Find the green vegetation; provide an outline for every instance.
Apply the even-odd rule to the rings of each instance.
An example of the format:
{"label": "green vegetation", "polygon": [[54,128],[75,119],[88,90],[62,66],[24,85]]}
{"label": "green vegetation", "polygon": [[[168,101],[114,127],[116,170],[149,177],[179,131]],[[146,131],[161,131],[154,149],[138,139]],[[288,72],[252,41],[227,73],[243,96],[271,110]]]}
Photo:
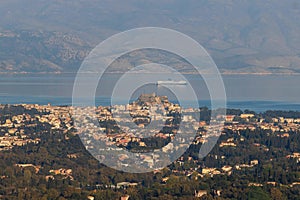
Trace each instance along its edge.
{"label": "green vegetation", "polygon": [[[289,131],[289,137],[278,137],[279,132],[272,132],[258,128],[241,130],[237,132],[226,128],[218,143],[208,156],[201,160],[198,159],[198,151],[202,144],[193,144],[184,155],[171,165],[154,173],[140,174],[130,174],[116,171],[99,164],[85,149],[78,136],[74,136],[73,130],[66,132],[62,130],[53,130],[49,124],[36,122],[38,126],[33,129],[29,127],[25,132],[29,137],[41,139],[39,144],[30,143],[23,146],[16,146],[10,150],[0,152],[0,199],[86,199],[90,195],[97,199],[118,199],[122,196],[129,195],[131,200],[146,199],[176,199],[180,200],[197,199],[260,199],[269,200],[299,199],[300,193],[300,185],[298,184],[300,176],[299,158],[287,157],[300,151],[300,131]],[[21,112],[34,115],[40,111],[34,110],[25,110],[21,107],[7,107],[3,109],[1,116],[1,124],[10,116]],[[221,141],[226,141],[230,138],[237,146],[220,147]],[[222,173],[208,174],[202,173],[205,168],[214,168]],[[230,173],[221,171],[223,166],[232,166]],[[202,197],[195,197],[195,192],[206,191]],[[255,114],[255,118],[270,115],[270,111],[268,114]],[[236,169],[243,164],[248,166]],[[250,164],[254,160],[258,161],[254,164]],[[238,109],[231,112],[239,113]],[[31,164],[29,167],[21,164]],[[133,186],[126,183],[134,183]]]}

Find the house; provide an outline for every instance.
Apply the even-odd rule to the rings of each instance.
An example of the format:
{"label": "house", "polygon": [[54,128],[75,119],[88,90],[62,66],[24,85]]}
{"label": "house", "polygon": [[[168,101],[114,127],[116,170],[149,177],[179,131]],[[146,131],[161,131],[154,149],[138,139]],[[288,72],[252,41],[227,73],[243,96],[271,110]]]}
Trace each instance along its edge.
{"label": "house", "polygon": [[256,183],[249,183],[248,186],[250,187],[251,186],[258,187],[262,187],[263,185],[264,184]]}
{"label": "house", "polygon": [[232,142],[220,142],[222,143],[218,146],[221,147],[227,146],[230,147],[236,147],[236,144]]}
{"label": "house", "polygon": [[94,200],[96,198],[93,196],[88,196],[87,199],[90,200]]}
{"label": "house", "polygon": [[267,185],[271,185],[275,187],[277,183],[275,182],[267,182]]}
{"label": "house", "polygon": [[294,121],[294,119],[292,118],[284,118],[284,122],[291,123],[295,122]]}
{"label": "house", "polygon": [[18,130],[19,129],[13,128],[9,129],[8,128],[8,133],[11,135],[15,134]]}
{"label": "house", "polygon": [[294,187],[295,186],[300,185],[300,182],[292,182],[294,183],[290,184],[290,187]]}
{"label": "house", "polygon": [[32,164],[16,164],[14,165],[22,169],[29,167],[31,167],[35,169],[35,173],[38,173],[41,167],[42,166],[36,166]]}
{"label": "house", "polygon": [[230,166],[223,166],[222,169],[224,172],[230,172],[232,169],[232,167]]}
{"label": "house", "polygon": [[220,196],[221,196],[221,194],[222,190],[216,190],[214,191],[215,195]]}
{"label": "house", "polygon": [[215,168],[203,168],[202,170],[202,174],[207,174],[211,173],[217,169]]}
{"label": "house", "polygon": [[295,120],[294,118],[294,123],[300,123],[300,118],[296,118]]}
{"label": "house", "polygon": [[123,196],[119,199],[122,200],[129,200],[130,195],[129,197],[129,195],[124,195],[126,196]]}
{"label": "house", "polygon": [[284,134],[279,134],[276,136],[283,138],[289,138],[290,134],[289,136],[289,133],[282,133]]}
{"label": "house", "polygon": [[197,191],[199,192],[195,191],[195,197],[198,197],[199,198],[205,195],[207,195],[207,191],[205,190],[201,190]]}
{"label": "house", "polygon": [[119,182],[121,183],[117,183],[117,187],[118,189],[121,188],[135,187],[139,184],[137,183],[123,182]]}
{"label": "house", "polygon": [[220,174],[222,173],[215,168],[203,168],[202,170],[202,174],[205,174],[203,175],[207,174],[214,175]]}
{"label": "house", "polygon": [[162,182],[165,183],[169,180],[170,177],[164,177],[166,178],[162,178]]}
{"label": "house", "polygon": [[61,168],[57,170],[49,170],[49,174],[50,173],[57,175],[63,175],[70,176],[72,173],[72,169],[65,169]]}
{"label": "house", "polygon": [[232,122],[234,120],[235,116],[236,115],[226,115],[225,119],[227,123],[228,122]]}
{"label": "house", "polygon": [[257,160],[252,160],[251,162],[250,160],[250,165],[258,165],[259,161]]}
{"label": "house", "polygon": [[239,116],[243,119],[251,118],[254,117],[254,114],[242,114]]}
{"label": "house", "polygon": [[53,175],[47,175],[46,177],[45,175],[45,179],[48,183],[49,180],[54,180],[55,179]]}

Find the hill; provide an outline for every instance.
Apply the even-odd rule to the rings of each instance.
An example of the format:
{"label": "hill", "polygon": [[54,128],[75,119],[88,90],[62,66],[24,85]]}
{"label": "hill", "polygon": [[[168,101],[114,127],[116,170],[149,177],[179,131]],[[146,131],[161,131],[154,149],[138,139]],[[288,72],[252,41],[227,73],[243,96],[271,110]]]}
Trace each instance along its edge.
{"label": "hill", "polygon": [[[231,0],[217,1],[191,0],[182,2],[178,0],[163,0],[159,1],[151,0],[146,1],[130,0],[121,3],[115,0],[84,0],[69,1],[55,0],[50,2],[43,0],[28,0],[25,5],[22,0],[0,1],[0,47],[1,51],[0,58],[1,62],[0,72],[75,72],[86,54],[101,41],[115,33],[136,27],[155,26],[170,28],[180,31],[192,37],[202,44],[211,54],[223,73],[300,73],[300,51],[300,6],[298,2],[293,0],[285,1],[276,0],[270,1],[261,1],[257,0],[249,1],[239,1]],[[49,44],[49,40],[55,40],[55,42]],[[5,36],[8,31],[9,37]]]}

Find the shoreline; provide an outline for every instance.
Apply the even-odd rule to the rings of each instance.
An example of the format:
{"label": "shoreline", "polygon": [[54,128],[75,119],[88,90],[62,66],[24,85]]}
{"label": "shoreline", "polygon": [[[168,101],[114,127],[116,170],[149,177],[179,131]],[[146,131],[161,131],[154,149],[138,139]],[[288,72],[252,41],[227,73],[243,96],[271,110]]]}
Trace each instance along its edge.
{"label": "shoreline", "polygon": [[[262,100],[258,101],[253,101],[249,100],[245,101],[241,100],[237,100],[233,101],[227,101],[227,105],[226,109],[231,109],[250,110],[259,113],[265,112],[269,110],[276,111],[300,111],[300,103],[293,102],[275,101]],[[1,96],[0,99],[0,106],[11,105],[9,106],[30,105],[48,106],[68,107],[72,107],[72,97],[60,97],[64,99],[54,98],[52,99],[48,97],[44,97],[44,99],[39,99],[39,101],[30,99],[26,101],[11,102],[1,102]],[[110,98],[103,98],[95,101],[95,105],[89,105],[92,106],[97,106],[95,107],[101,106],[105,107],[110,105]],[[206,107],[210,108],[210,100],[199,100],[199,107]],[[117,105],[125,105],[121,103]]]}
{"label": "shoreline", "polygon": [[[292,73],[288,72],[284,73],[262,72],[221,72],[220,75],[254,75],[261,76],[276,75],[295,76],[300,76],[300,73]],[[74,75],[79,74],[76,72],[0,72],[0,75]],[[158,73],[150,72],[144,72],[144,71],[140,73],[148,74],[169,74],[171,73],[161,72],[156,72]],[[115,72],[106,72],[106,74],[116,74],[116,75],[120,74],[124,74],[124,72],[117,71]],[[198,75],[194,73],[188,73],[184,72],[179,74],[188,75]],[[93,75],[96,73],[94,72],[86,72],[80,74],[89,74]],[[207,73],[203,72],[202,74],[208,75],[212,75],[211,73]],[[134,74],[140,74],[136,72],[129,72],[127,73]]]}

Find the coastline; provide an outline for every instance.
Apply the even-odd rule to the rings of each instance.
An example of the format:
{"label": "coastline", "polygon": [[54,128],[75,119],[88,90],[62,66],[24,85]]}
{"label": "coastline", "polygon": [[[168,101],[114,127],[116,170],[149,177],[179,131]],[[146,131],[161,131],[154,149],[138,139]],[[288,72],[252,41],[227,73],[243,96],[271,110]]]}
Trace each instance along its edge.
{"label": "coastline", "polygon": [[[300,71],[299,73],[293,72],[284,72],[280,73],[268,72],[220,72],[221,75],[254,75],[261,76],[276,75],[295,76],[300,76]],[[75,75],[78,73],[76,72],[0,72],[0,75]],[[117,71],[113,72],[105,72],[108,74],[124,74],[124,72],[120,71]],[[197,75],[194,73],[183,72],[180,74],[187,75]],[[141,73],[150,74],[157,74],[153,72],[149,72],[141,71]],[[89,74],[93,75],[96,73],[94,72],[85,72],[85,74]],[[170,73],[162,72],[157,72],[158,75],[159,74],[168,74]],[[135,74],[139,74],[136,72],[128,72],[126,73]],[[212,73],[208,73],[204,72],[201,74],[205,74],[209,75]]]}
{"label": "coastline", "polygon": [[[267,111],[267,110],[290,111],[300,111],[300,103],[293,102],[279,101],[257,100],[259,101],[251,100],[244,101],[242,100],[228,100],[226,109],[234,109],[249,110],[254,111],[258,113]],[[36,97],[29,96],[25,97],[15,96],[0,96],[0,105],[22,105],[26,104],[30,105],[32,104],[45,105],[49,104],[55,106],[72,106],[72,97],[64,97],[42,96],[34,96]],[[95,99],[95,106],[110,106],[110,98],[105,97]],[[210,100],[199,100],[199,107],[210,107]]]}

